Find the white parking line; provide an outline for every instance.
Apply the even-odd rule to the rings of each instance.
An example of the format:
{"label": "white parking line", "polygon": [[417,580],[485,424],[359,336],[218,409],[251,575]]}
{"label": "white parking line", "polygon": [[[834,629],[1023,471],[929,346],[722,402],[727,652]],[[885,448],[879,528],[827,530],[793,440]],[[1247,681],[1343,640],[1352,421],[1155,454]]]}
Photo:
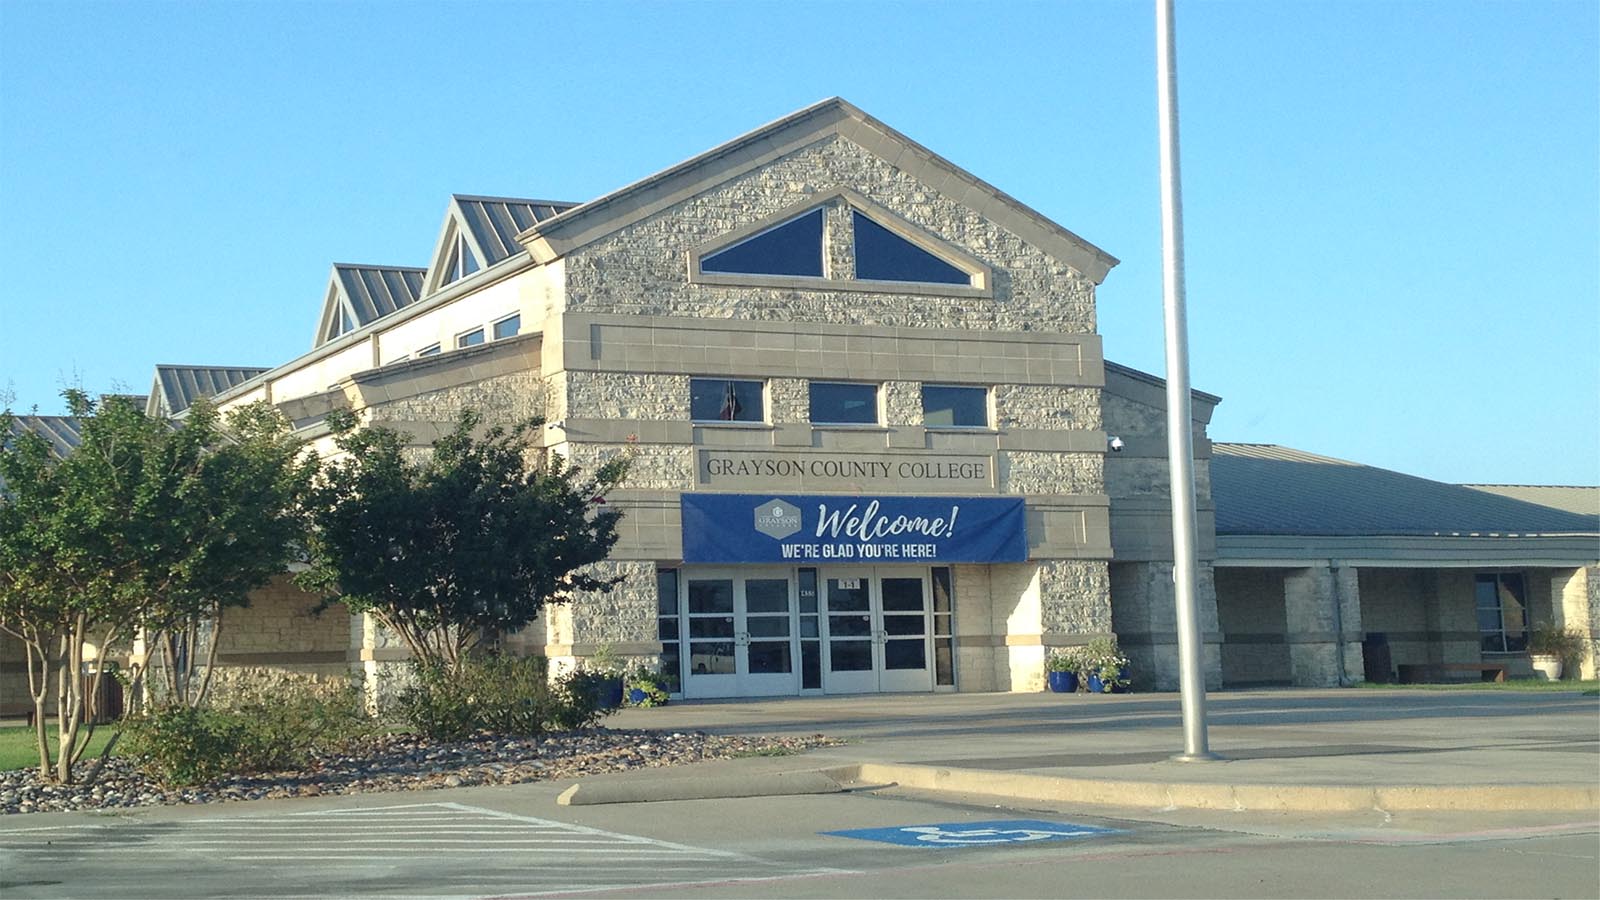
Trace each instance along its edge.
{"label": "white parking line", "polygon": [[[0,850],[6,853],[8,874],[30,866],[52,866],[77,860],[97,866],[177,866],[198,871],[213,868],[234,878],[242,891],[316,895],[319,868],[337,882],[340,896],[358,893],[362,880],[371,880],[375,894],[388,895],[407,879],[415,879],[423,892],[405,891],[406,896],[451,897],[488,891],[523,896],[704,883],[729,883],[841,872],[830,868],[790,865],[713,848],[699,847],[455,803],[445,802],[242,816],[175,822],[128,821],[0,830]],[[297,878],[284,883],[285,862]]]}

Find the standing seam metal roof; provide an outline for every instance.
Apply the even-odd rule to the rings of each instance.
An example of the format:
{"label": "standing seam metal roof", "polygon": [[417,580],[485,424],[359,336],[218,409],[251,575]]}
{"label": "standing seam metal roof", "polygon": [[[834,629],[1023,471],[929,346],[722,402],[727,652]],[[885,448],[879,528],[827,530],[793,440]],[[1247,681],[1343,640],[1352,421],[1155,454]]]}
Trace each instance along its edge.
{"label": "standing seam metal roof", "polygon": [[217,395],[269,370],[263,367],[216,367],[169,365],[158,365],[146,413],[152,416],[174,416],[186,409],[197,399]]}
{"label": "standing seam metal roof", "polygon": [[357,328],[416,302],[420,297],[426,269],[409,267],[386,267],[345,264],[335,264],[335,274],[355,314]]}
{"label": "standing seam metal roof", "polygon": [[522,251],[523,247],[517,240],[517,234],[580,204],[567,202],[463,195],[453,195],[453,200],[476,245],[487,257],[481,261],[486,268]]}
{"label": "standing seam metal roof", "polygon": [[11,420],[8,438],[28,432],[33,432],[44,438],[50,445],[52,454],[58,458],[64,458],[81,444],[81,422],[78,418],[70,416],[35,415],[17,415]]}

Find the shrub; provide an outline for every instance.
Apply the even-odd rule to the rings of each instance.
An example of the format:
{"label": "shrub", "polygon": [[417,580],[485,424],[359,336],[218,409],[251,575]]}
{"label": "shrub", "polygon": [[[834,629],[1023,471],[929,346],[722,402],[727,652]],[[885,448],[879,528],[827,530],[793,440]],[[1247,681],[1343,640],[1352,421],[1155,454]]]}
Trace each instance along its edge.
{"label": "shrub", "polygon": [[1121,652],[1115,637],[1096,637],[1084,649],[1084,661],[1085,671],[1097,673],[1104,692],[1108,693],[1119,687],[1126,687],[1129,683],[1126,673],[1130,660]]}
{"label": "shrub", "polygon": [[1086,654],[1083,647],[1069,647],[1051,651],[1047,660],[1047,670],[1054,672],[1060,672],[1083,673],[1088,667]]}
{"label": "shrub", "polygon": [[398,711],[408,725],[419,734],[438,740],[461,740],[480,732],[514,736],[536,736],[548,730],[565,730],[593,726],[601,714],[595,693],[587,683],[587,673],[574,673],[554,682],[549,679],[547,661],[541,657],[516,658],[499,656],[465,661],[455,673],[441,667],[417,667],[415,683],[398,696]]}
{"label": "shrub", "polygon": [[228,775],[281,770],[304,765],[314,751],[335,749],[373,730],[373,723],[362,714],[358,695],[353,689],[328,695],[290,686],[273,695],[229,709],[197,709],[183,705],[162,706],[128,724],[128,751],[143,758],[144,770],[170,785],[194,785]]}
{"label": "shrub", "polygon": [[1529,654],[1555,656],[1563,661],[1564,667],[1574,667],[1585,651],[1585,640],[1582,631],[1571,628],[1540,627],[1535,629],[1530,636],[1527,646]]}
{"label": "shrub", "polygon": [[130,722],[127,727],[127,752],[143,758],[142,768],[169,785],[191,785],[213,780],[231,771],[242,739],[243,725],[235,715],[219,711],[177,705],[157,708],[144,717]]}

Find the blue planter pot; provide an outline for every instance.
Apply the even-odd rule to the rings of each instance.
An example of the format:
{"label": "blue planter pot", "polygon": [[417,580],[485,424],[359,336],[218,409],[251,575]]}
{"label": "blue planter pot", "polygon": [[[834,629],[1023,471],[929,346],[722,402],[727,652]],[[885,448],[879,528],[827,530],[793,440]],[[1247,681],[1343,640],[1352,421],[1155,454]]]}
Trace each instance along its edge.
{"label": "blue planter pot", "polygon": [[[1086,687],[1087,691],[1091,693],[1106,693],[1104,682],[1100,679],[1098,670],[1088,673]],[[1124,685],[1114,685],[1109,693],[1128,693],[1128,688]],[[1128,670],[1124,669],[1121,674],[1123,678],[1128,678]]]}
{"label": "blue planter pot", "polygon": [[630,688],[628,691],[628,696],[627,700],[630,705],[637,706],[641,704],[647,699],[647,695],[644,690],[637,688]]}
{"label": "blue planter pot", "polygon": [[1077,691],[1079,680],[1078,673],[1067,671],[1048,671],[1047,676],[1047,685],[1050,692],[1065,693],[1073,693]]}

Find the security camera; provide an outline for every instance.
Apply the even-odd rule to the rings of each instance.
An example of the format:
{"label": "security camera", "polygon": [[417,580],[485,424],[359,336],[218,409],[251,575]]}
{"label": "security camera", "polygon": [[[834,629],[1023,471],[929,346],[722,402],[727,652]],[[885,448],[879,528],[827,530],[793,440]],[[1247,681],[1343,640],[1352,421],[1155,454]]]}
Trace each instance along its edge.
{"label": "security camera", "polygon": [[1124,447],[1124,442],[1119,436],[1110,436],[1108,444],[1110,449],[1114,452],[1121,452]]}
{"label": "security camera", "polygon": [[558,420],[558,421],[547,423],[546,428],[549,430],[556,430],[564,428],[565,424],[564,420]]}

